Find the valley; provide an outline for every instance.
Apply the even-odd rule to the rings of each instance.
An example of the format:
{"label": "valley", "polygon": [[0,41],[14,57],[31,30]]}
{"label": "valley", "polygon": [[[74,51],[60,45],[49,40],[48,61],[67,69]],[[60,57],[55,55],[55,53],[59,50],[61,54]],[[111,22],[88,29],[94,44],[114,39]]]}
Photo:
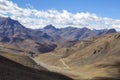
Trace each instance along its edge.
{"label": "valley", "polygon": [[[1,17],[0,20],[0,69],[0,79],[5,80],[119,80],[120,78],[120,67],[120,61],[120,48],[119,43],[120,45],[120,33],[118,32],[114,29],[110,29],[92,30],[86,27],[82,28],[69,27],[63,28],[56,28],[52,25],[48,25],[46,26],[42,29],[30,29],[26,28],[21,24],[17,21],[10,18]],[[22,75],[24,77],[19,77]],[[10,77],[13,76],[15,77]]]}
{"label": "valley", "polygon": [[[116,45],[120,43],[119,37],[120,33],[115,33],[117,34],[110,34],[103,36],[90,39],[86,41],[82,41],[70,47],[67,47],[67,49],[63,48],[60,49],[56,51],[44,54],[39,54],[39,56],[35,58],[39,64],[39,61],[51,65],[49,66],[54,66],[58,68],[56,71],[58,71],[59,67],[61,70],[59,72],[69,76],[76,80],[82,80],[86,79],[95,80],[114,80],[119,80],[119,74],[120,76],[119,69],[119,59],[120,61],[119,54],[119,45]],[[66,53],[70,55],[67,55],[66,57]],[[50,57],[48,58],[46,60],[46,57]],[[55,68],[54,69],[53,71],[55,71]],[[91,44],[88,44],[89,43]]]}

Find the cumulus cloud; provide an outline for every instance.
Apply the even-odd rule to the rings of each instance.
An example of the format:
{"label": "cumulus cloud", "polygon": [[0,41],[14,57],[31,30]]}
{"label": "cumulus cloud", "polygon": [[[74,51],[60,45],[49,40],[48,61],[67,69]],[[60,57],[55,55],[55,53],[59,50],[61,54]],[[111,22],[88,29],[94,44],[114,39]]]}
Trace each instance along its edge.
{"label": "cumulus cloud", "polygon": [[41,28],[49,24],[52,24],[57,27],[65,27],[70,26],[82,28],[83,27],[87,27],[91,29],[95,28],[96,29],[113,28],[118,29],[116,30],[120,30],[120,20],[116,20],[111,18],[101,17],[100,17],[95,14],[87,12],[82,12],[74,13],[74,14],[70,12],[66,11],[68,10],[63,10],[59,11],[54,9],[48,10],[47,11],[34,9],[33,5],[31,9],[30,7],[29,9],[30,5],[29,3],[29,7],[25,8],[22,8],[17,5],[18,4],[11,2],[13,1],[7,0],[0,0],[0,16],[4,16],[4,17],[8,16],[12,18],[13,19],[17,20],[25,26],[29,28],[34,28],[32,29]]}

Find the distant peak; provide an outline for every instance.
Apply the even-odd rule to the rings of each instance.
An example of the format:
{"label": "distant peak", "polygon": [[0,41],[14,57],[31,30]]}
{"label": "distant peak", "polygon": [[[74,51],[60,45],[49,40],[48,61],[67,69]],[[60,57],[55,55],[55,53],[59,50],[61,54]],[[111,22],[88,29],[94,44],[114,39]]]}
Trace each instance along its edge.
{"label": "distant peak", "polygon": [[24,27],[24,26],[20,24],[17,20],[12,19],[9,17],[0,17],[0,24],[1,26],[0,27],[4,29],[4,28],[8,30],[9,32],[10,30],[9,29],[15,30],[13,29],[17,28],[19,29],[19,30],[26,27]]}
{"label": "distant peak", "polygon": [[82,27],[84,28],[80,28],[83,29],[90,29],[86,27]]}
{"label": "distant peak", "polygon": [[5,22],[3,21],[14,23],[15,22],[20,23],[16,20],[14,20],[9,17],[0,17],[0,22]]}
{"label": "distant peak", "polygon": [[81,28],[81,30],[86,31],[90,31],[92,30],[86,27],[82,27],[84,28]]}
{"label": "distant peak", "polygon": [[13,20],[9,17],[1,17],[0,15],[0,19],[3,20]]}
{"label": "distant peak", "polygon": [[45,29],[49,29],[56,30],[55,26],[54,26],[51,24],[48,25],[43,28]]}
{"label": "distant peak", "polygon": [[110,28],[107,32],[107,34],[112,33],[116,33],[117,32],[113,27],[111,30]]}

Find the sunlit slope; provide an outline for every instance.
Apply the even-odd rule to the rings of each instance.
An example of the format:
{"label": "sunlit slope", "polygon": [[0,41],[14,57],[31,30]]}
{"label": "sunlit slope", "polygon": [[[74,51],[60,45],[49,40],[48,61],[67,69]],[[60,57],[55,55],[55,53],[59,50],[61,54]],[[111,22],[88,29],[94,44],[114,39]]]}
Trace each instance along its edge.
{"label": "sunlit slope", "polygon": [[[117,34],[110,34],[103,36],[99,37],[95,37],[85,41],[81,41],[77,43],[70,47],[64,47],[57,50],[53,52],[45,54],[42,54],[37,57],[36,58],[36,62],[43,62],[47,64],[48,65],[54,66],[61,69],[65,71],[61,73],[68,75],[73,78],[76,79],[95,79],[95,78],[99,80],[98,78],[101,78],[106,80],[109,79],[107,80],[117,79],[115,78],[119,79],[120,75],[120,56],[120,33],[115,33]],[[68,72],[72,74],[70,75],[65,72],[70,71]]]}

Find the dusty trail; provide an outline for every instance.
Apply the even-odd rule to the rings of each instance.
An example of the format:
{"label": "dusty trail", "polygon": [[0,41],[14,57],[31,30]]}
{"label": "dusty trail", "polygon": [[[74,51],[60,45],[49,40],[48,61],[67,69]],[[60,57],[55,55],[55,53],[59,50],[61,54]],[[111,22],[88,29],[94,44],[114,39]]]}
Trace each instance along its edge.
{"label": "dusty trail", "polygon": [[[60,67],[49,65],[37,60],[33,58],[32,58],[37,64],[45,68],[50,71],[55,72],[56,72],[60,73],[75,79],[75,80],[79,79],[82,74],[81,74],[78,72],[71,71],[70,67],[65,63],[62,59],[60,60],[65,67],[66,68],[61,67],[63,68]],[[71,76],[72,76],[73,77],[71,77]]]}
{"label": "dusty trail", "polygon": [[60,59],[60,60],[64,66],[68,69],[70,69],[70,68],[65,62],[63,59]]}

